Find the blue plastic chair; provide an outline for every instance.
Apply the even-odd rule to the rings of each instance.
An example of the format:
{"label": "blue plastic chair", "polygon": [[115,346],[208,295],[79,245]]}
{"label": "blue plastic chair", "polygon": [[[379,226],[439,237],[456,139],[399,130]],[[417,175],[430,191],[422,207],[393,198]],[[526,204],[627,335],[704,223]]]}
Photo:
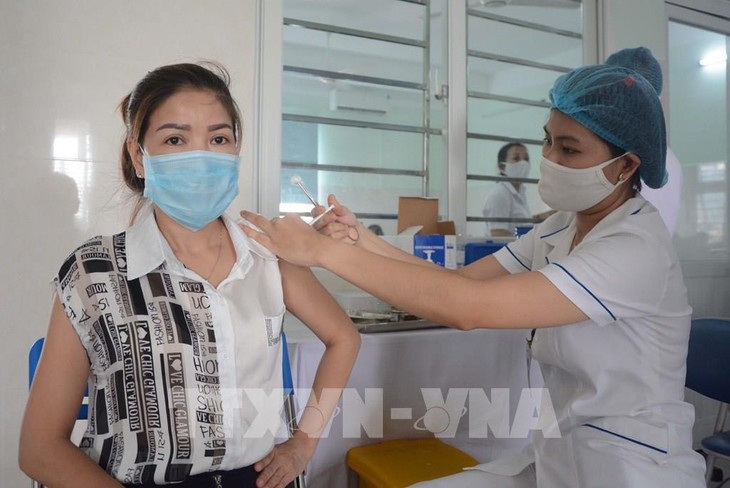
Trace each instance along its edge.
{"label": "blue plastic chair", "polygon": [[730,459],[730,430],[724,430],[728,414],[728,405],[730,401],[730,319],[713,318],[692,319],[687,362],[687,369],[686,386],[691,390],[720,402],[720,406],[712,435],[702,440],[701,445],[707,456],[706,483],[710,482],[714,467],[717,458]]}
{"label": "blue plastic chair", "polygon": [[[29,352],[29,360],[28,364],[29,368],[28,372],[29,388],[32,386],[38,364],[40,360],[44,343],[44,338],[39,338],[32,345]],[[87,385],[81,407],[77,415],[77,420],[88,420],[88,387]],[[41,484],[34,480],[31,480],[31,488],[44,488],[44,485]]]}
{"label": "blue plastic chair", "polygon": [[[33,344],[29,352],[29,389],[32,384],[41,355],[44,343],[44,338],[39,338]],[[77,415],[77,420],[88,420],[88,385],[84,394],[84,400]]]}
{"label": "blue plastic chair", "polygon": [[[288,347],[285,334],[283,331],[281,335],[282,349],[282,365],[283,379],[284,401],[284,413],[287,424],[288,434],[290,438],[298,428],[296,417],[296,412],[294,396],[294,388],[288,351]],[[302,473],[287,487],[301,488],[305,488],[305,483],[304,474]]]}

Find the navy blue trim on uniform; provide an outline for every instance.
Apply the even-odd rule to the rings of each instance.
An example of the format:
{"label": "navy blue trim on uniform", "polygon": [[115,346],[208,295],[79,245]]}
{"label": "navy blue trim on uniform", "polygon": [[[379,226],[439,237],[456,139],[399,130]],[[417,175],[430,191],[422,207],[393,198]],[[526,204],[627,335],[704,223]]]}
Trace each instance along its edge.
{"label": "navy blue trim on uniform", "polygon": [[664,454],[668,454],[668,451],[659,448],[620,434],[611,431],[597,426],[592,424],[587,423],[582,425],[585,426],[590,427],[599,431],[613,435],[620,438],[637,444],[654,450]]}
{"label": "navy blue trim on uniform", "polygon": [[523,266],[526,270],[531,271],[533,271],[523,263],[522,262],[511,250],[509,247],[510,246],[504,246],[511,255],[517,260],[519,264]]}
{"label": "navy blue trim on uniform", "polygon": [[630,214],[630,215],[634,215],[638,213],[644,208],[645,204],[643,204],[640,208]]}
{"label": "navy blue trim on uniform", "polygon": [[578,284],[592,297],[605,309],[614,321],[617,320],[615,316],[601,301],[598,297],[597,297],[584,285],[565,268],[558,263],[552,263],[561,269]]}
{"label": "navy blue trim on uniform", "polygon": [[566,225],[566,226],[560,229],[548,234],[539,237],[542,239],[549,237],[558,233],[568,228],[569,226],[570,225]]}

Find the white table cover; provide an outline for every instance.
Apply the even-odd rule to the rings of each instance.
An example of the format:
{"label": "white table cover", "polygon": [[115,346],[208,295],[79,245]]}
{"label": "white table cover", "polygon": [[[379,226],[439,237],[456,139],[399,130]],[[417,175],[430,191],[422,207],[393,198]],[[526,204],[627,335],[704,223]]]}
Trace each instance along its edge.
{"label": "white table cover", "polygon": [[[480,389],[490,399],[509,409],[510,423],[527,383],[526,340],[530,330],[489,330],[461,331],[443,328],[426,330],[362,335],[361,349],[348,385],[353,390],[345,393],[351,400],[357,392],[359,399],[365,399],[365,388],[382,389],[382,410],[377,402],[371,402],[366,410],[345,415],[341,410],[335,413],[326,436],[321,439],[316,452],[307,469],[308,487],[348,487],[348,474],[344,456],[350,448],[389,439],[432,437],[433,433],[424,429],[424,423],[434,431],[442,431],[437,437],[471,455],[481,462],[489,461],[505,453],[518,450],[528,442],[525,438],[496,438],[490,429],[487,438],[473,436],[473,432],[485,420],[479,416],[485,409],[470,409],[466,391],[457,389]],[[285,325],[295,388],[310,388],[324,349],[323,344],[294,317],[288,316]],[[377,432],[371,438],[362,428],[358,437],[343,436],[343,416],[350,426],[352,419],[377,418],[383,418],[381,437]],[[451,395],[452,403],[442,401],[443,406],[427,410],[422,388],[439,388],[441,396],[437,401],[446,400]],[[532,388],[542,386],[542,378],[534,362],[531,369],[531,384]],[[509,405],[495,400],[499,395],[509,395]],[[340,407],[355,404],[341,398]],[[494,394],[495,389],[509,389]],[[301,394],[297,402],[305,402]],[[349,485],[354,486],[351,475]]]}

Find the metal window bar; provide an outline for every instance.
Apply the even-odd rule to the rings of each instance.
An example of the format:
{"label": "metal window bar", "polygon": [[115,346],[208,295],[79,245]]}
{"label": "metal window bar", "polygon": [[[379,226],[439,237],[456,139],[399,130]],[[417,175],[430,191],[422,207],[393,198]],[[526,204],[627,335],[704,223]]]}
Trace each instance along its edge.
{"label": "metal window bar", "polygon": [[383,175],[402,176],[423,177],[424,173],[420,170],[413,170],[390,168],[381,168],[362,166],[346,166],[312,163],[294,162],[282,161],[282,168],[287,169],[312,170],[314,171],[337,172]]}
{"label": "metal window bar", "polygon": [[427,127],[405,125],[403,124],[395,124],[336,118],[306,115],[290,114],[286,113],[282,115],[282,120],[287,121],[312,123],[321,124],[343,126],[374,129],[426,134],[441,135],[442,129],[431,129]]}
{"label": "metal window bar", "polygon": [[313,68],[309,68],[287,65],[283,65],[283,72],[295,73],[308,75],[335,80],[345,80],[363,83],[394,87],[408,89],[421,90],[425,90],[426,86],[421,83],[410,82],[392,79],[337,72]]}
{"label": "metal window bar", "polygon": [[384,34],[359,29],[355,29],[329,24],[315,22],[285,17],[282,23],[287,26],[303,27],[308,29],[361,38],[417,47],[425,48],[427,44],[425,41],[403,37]]}
{"label": "metal window bar", "polygon": [[[467,15],[484,19],[508,24],[526,28],[533,30],[540,31],[562,36],[579,39],[583,38],[581,33],[557,28],[546,25],[498,15],[467,8]],[[579,4],[581,2],[575,2]]]}
{"label": "metal window bar", "polygon": [[488,60],[502,62],[510,64],[524,66],[565,73],[571,72],[572,68],[526,60],[521,58],[512,57],[499,54],[486,52],[473,49],[467,49],[467,56]]}
{"label": "metal window bar", "polygon": [[471,132],[467,132],[467,139],[488,140],[492,141],[505,142],[519,142],[526,145],[536,145],[543,146],[543,140],[510,137],[479,133]]}
{"label": "metal window bar", "polygon": [[424,174],[422,181],[422,195],[427,196],[429,187],[430,147],[430,71],[430,58],[431,52],[430,47],[431,25],[431,10],[430,1],[427,0],[424,5],[425,9],[423,27],[423,39],[426,40],[423,51],[423,59],[422,63],[423,67],[423,83],[425,87],[423,91],[424,100],[422,110],[422,123],[424,128],[423,137],[422,169]]}
{"label": "metal window bar", "polygon": [[467,91],[467,97],[484,100],[489,100],[515,104],[529,106],[533,106],[543,108],[550,108],[551,104],[543,100],[534,100],[516,97],[501,95],[497,95],[484,92],[474,91]]}

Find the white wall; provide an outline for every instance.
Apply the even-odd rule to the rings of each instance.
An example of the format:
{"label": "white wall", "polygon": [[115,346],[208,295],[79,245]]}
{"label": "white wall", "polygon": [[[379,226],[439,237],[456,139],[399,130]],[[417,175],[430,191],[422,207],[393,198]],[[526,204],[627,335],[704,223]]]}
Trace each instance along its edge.
{"label": "white wall", "polygon": [[599,61],[603,61],[609,54],[624,48],[642,46],[649,48],[662,65],[662,69],[666,72],[667,68],[667,27],[664,0],[643,0],[639,2],[632,0],[599,0],[599,21],[603,26],[598,44],[599,48]]}
{"label": "white wall", "polygon": [[[0,168],[0,221],[2,232],[0,263],[3,278],[0,305],[3,315],[3,339],[0,344],[3,367],[0,371],[0,485],[7,487],[27,486],[28,481],[17,468],[17,440],[22,413],[27,395],[27,352],[33,340],[44,335],[51,304],[50,281],[65,255],[90,235],[123,230],[128,220],[127,207],[119,208],[123,197],[116,160],[124,128],[115,107],[147,71],[163,64],[204,58],[217,60],[227,66],[233,79],[232,90],[244,113],[246,128],[253,128],[256,0],[240,0],[153,2],[138,0],[119,2],[80,2],[69,0],[0,1],[0,7],[0,128]],[[254,208],[252,197],[252,131],[248,129],[244,143],[240,196],[235,206]]]}

